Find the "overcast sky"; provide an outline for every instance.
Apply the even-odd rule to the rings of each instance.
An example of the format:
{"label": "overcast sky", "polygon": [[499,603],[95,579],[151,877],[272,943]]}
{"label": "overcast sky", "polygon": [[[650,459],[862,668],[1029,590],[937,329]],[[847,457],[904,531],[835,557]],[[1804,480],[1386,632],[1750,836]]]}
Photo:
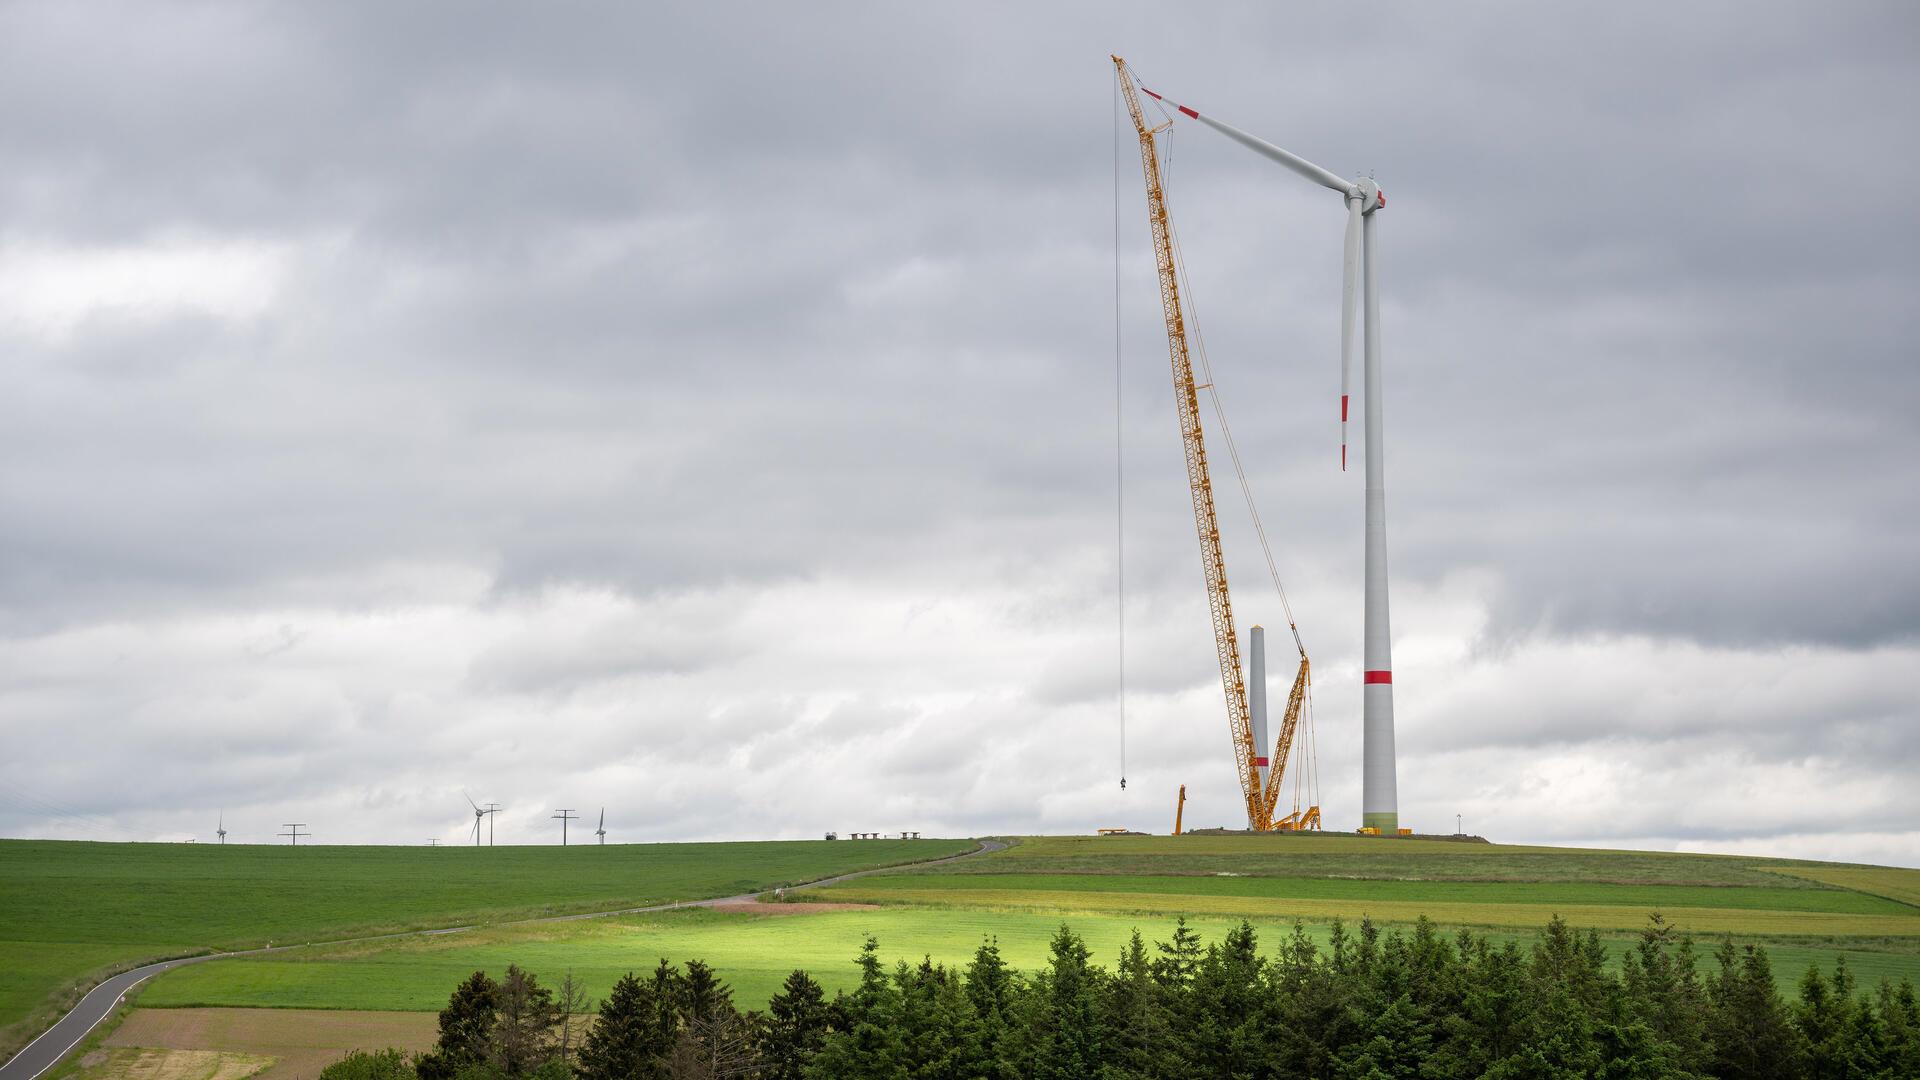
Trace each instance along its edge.
{"label": "overcast sky", "polygon": [[[1115,482],[1115,96],[1109,52],[1127,55],[1150,85],[1388,192],[1380,239],[1401,822],[1516,841],[1776,854],[1920,865],[1920,372],[1917,365],[1920,18],[1908,4],[1284,7],[1053,6],[168,4],[0,3],[0,835],[128,839],[270,840],[292,820],[326,843],[460,841],[473,819],[461,792],[501,803],[501,842],[558,843],[557,808],[605,814],[610,841],[815,836],[825,831],[1167,831],[1182,782],[1189,824],[1239,824],[1240,811],[1184,479],[1134,144],[1118,145],[1128,789],[1120,791]],[[1173,130],[1172,195],[1206,344],[1315,667],[1319,773],[1329,828],[1358,825],[1362,482],[1336,464],[1341,202],[1194,124]],[[1216,474],[1241,624],[1284,622],[1230,478]]]}

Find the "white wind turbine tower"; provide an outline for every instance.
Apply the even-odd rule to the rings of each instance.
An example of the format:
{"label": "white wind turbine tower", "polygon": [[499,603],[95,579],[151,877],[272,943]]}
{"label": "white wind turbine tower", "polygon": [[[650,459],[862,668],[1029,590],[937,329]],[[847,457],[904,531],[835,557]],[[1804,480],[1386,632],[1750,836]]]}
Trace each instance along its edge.
{"label": "white wind turbine tower", "polygon": [[1341,331],[1341,469],[1346,468],[1349,389],[1353,353],[1356,291],[1363,293],[1364,364],[1363,391],[1365,450],[1365,561],[1363,715],[1363,826],[1392,836],[1398,827],[1384,502],[1381,371],[1376,243],[1377,213],[1385,207],[1384,195],[1371,177],[1349,181],[1294,154],[1143,87],[1142,91],[1295,173],[1342,195],[1347,208]]}
{"label": "white wind turbine tower", "polygon": [[476,846],[480,846],[480,837],[481,825],[495,810],[494,805],[490,803],[487,808],[482,808],[472,800],[469,794],[463,790],[463,795],[472,807],[475,814],[475,818],[472,830],[473,841]]}
{"label": "white wind turbine tower", "polygon": [[222,809],[220,813],[217,828],[217,835],[219,844],[224,845],[227,832],[224,828],[224,813]]}
{"label": "white wind turbine tower", "polygon": [[604,806],[600,809],[598,826],[596,830],[599,845],[604,845],[606,832],[604,825]]}

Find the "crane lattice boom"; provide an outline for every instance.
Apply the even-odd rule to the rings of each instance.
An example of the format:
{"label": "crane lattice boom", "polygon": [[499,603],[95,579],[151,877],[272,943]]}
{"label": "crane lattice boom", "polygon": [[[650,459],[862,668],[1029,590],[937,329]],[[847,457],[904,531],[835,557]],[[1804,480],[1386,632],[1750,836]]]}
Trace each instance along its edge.
{"label": "crane lattice boom", "polygon": [[[1215,637],[1217,658],[1226,698],[1231,739],[1250,829],[1266,831],[1276,828],[1273,814],[1309,678],[1309,664],[1304,650],[1283,721],[1270,776],[1264,787],[1256,765],[1256,751],[1224,558],[1179,283],[1179,276],[1155,136],[1166,127],[1148,127],[1130,71],[1122,59],[1115,56],[1116,73],[1138,138],[1148,203],[1148,213],[1173,374],[1175,405],[1184,446],[1191,499]],[[1283,827],[1296,827],[1302,816],[1296,811]]]}

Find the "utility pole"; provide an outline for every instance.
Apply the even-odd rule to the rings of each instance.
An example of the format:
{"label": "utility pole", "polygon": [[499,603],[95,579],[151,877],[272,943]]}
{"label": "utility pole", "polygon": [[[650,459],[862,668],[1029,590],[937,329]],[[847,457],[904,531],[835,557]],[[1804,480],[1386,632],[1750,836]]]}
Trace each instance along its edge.
{"label": "utility pole", "polygon": [[298,839],[302,835],[299,830],[306,827],[306,823],[283,823],[283,827],[289,831],[277,835],[290,837],[291,846],[297,847]]}
{"label": "utility pole", "polygon": [[438,838],[430,838],[429,841],[430,847],[438,847]]}
{"label": "utility pole", "polygon": [[494,846],[494,827],[493,820],[500,807],[498,803],[488,802],[486,810],[488,825],[488,847]]}
{"label": "utility pole", "polygon": [[567,846],[567,823],[571,820],[577,819],[578,815],[572,809],[562,809],[555,812],[552,817],[562,821],[563,833],[563,846]]}

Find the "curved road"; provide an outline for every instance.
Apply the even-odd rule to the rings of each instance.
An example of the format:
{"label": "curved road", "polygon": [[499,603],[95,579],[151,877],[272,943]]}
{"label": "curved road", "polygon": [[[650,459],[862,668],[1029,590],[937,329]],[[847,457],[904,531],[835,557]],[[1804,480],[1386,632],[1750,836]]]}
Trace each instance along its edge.
{"label": "curved road", "polygon": [[[260,955],[310,947],[457,933],[476,928],[472,925],[444,928],[184,957],[138,967],[106,979],[88,992],[74,1008],[0,1067],[0,1080],[34,1080],[53,1066],[114,1011],[131,989],[154,976],[180,966],[223,958]],[[512,921],[492,925],[514,925],[572,921],[755,901],[773,890],[764,890],[725,897]],[[1005,849],[1005,842],[987,839],[975,850],[937,859],[852,872],[788,887],[789,891],[826,886],[889,871],[938,865]]]}

